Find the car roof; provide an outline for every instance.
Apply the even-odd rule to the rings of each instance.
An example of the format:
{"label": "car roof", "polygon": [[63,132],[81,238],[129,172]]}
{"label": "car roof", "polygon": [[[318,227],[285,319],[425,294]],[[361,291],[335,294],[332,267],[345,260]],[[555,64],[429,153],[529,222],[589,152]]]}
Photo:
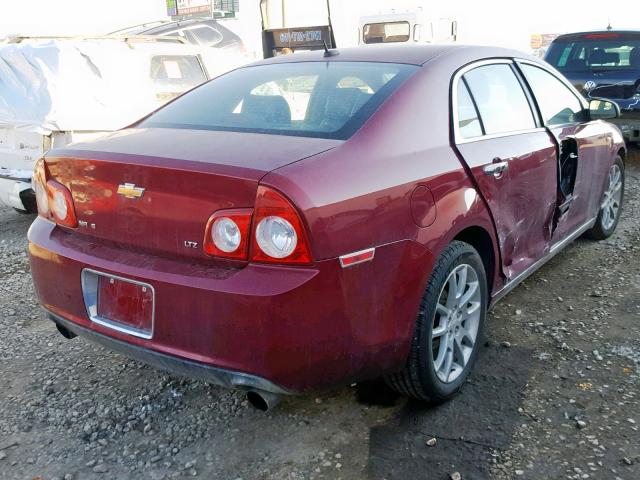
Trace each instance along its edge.
{"label": "car roof", "polygon": [[330,50],[335,55],[325,56],[323,50],[308,51],[279,56],[256,62],[258,64],[294,63],[299,62],[325,61],[376,62],[410,64],[420,66],[438,57],[454,53],[464,53],[466,57],[489,58],[534,58],[520,51],[503,48],[454,44],[431,44],[411,45],[390,43],[388,44],[377,44],[348,48],[341,48]]}
{"label": "car roof", "polygon": [[598,36],[602,35],[602,39],[607,38],[604,36],[611,35],[618,35],[622,37],[631,38],[636,39],[636,38],[640,39],[640,30],[636,29],[634,30],[600,30],[577,32],[565,34],[559,36],[554,39],[554,42],[559,41],[566,41],[577,40],[588,35],[594,35]]}

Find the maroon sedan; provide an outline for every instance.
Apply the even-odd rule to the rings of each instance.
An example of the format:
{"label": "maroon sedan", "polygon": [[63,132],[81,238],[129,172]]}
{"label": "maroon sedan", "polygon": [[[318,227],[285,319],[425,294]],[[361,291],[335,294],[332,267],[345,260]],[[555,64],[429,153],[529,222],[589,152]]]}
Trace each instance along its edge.
{"label": "maroon sedan", "polygon": [[38,164],[34,179],[40,214],[28,233],[32,273],[40,301],[62,334],[70,338],[78,334],[155,366],[220,384],[245,389],[253,403],[265,409],[282,396],[380,376],[399,392],[422,400],[441,401],[452,396],[466,380],[477,354],[488,308],[582,233],[601,240],[614,232],[622,209],[625,147],[619,130],[601,119],[616,117],[617,105],[599,99],[588,104],[562,76],[543,62],[511,50],[459,46],[374,46],[280,57],[235,70],[189,92],[129,128],[95,141],[49,152]]}

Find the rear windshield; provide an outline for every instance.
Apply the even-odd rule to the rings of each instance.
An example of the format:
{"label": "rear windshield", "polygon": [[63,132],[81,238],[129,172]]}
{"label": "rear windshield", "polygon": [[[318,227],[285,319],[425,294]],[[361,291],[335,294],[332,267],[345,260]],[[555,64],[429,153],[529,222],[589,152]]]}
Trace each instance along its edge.
{"label": "rear windshield", "polygon": [[199,129],[262,133],[341,139],[347,139],[360,127],[404,80],[417,70],[417,66],[400,64],[355,62],[302,62],[252,66],[239,69],[217,78],[195,89],[159,110],[136,126],[144,128],[149,127]]}
{"label": "rear windshield", "polygon": [[561,71],[582,72],[614,70],[640,70],[640,38],[626,38],[612,34],[603,34],[603,38],[594,33],[594,38],[585,37],[570,41],[553,42],[546,56],[545,60]]}

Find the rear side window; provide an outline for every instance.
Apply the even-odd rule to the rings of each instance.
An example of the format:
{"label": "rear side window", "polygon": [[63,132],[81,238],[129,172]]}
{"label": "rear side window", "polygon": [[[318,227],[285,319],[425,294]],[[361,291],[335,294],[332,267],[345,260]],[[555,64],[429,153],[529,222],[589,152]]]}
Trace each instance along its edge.
{"label": "rear side window", "polygon": [[365,44],[380,43],[407,42],[410,38],[410,22],[402,21],[400,22],[388,22],[365,24],[363,31],[363,40]]}
{"label": "rear side window", "polygon": [[467,139],[481,136],[483,134],[481,125],[477,113],[476,109],[464,81],[458,81],[457,96],[458,131],[463,139]]}
{"label": "rear side window", "polygon": [[199,59],[194,55],[156,55],[151,58],[151,66],[149,75],[157,89],[158,100],[167,101],[196,86],[207,80],[207,79]]}
{"label": "rear side window", "polygon": [[151,57],[150,72],[150,77],[158,90],[157,95],[160,100],[166,101],[171,99],[185,91],[190,89],[202,83],[207,80],[205,73],[197,56],[181,55],[159,55]]}
{"label": "rear side window", "polygon": [[223,35],[215,29],[211,27],[207,26],[201,26],[203,27],[191,28],[185,31],[186,34],[192,36],[198,44],[205,46],[213,46],[221,42],[223,38]]}
{"label": "rear side window", "polygon": [[464,76],[478,109],[486,135],[505,133],[535,128],[536,126],[532,110],[522,87],[509,64],[495,64],[478,67],[468,72]]}
{"label": "rear side window", "polygon": [[260,65],[238,69],[219,77],[190,92],[156,112],[140,123],[139,127],[182,128],[263,133],[341,139],[349,138],[405,80],[419,68],[413,65],[382,63],[352,62],[301,62]]}
{"label": "rear side window", "polygon": [[543,118],[545,125],[555,125],[580,122],[585,119],[583,106],[574,93],[570,90],[559,80],[549,73],[542,69],[537,67],[521,63],[520,67],[535,96]]}
{"label": "rear side window", "polygon": [[151,79],[157,84],[176,88],[184,90],[195,86],[205,81],[206,77],[200,62],[196,56],[164,55],[159,56],[153,56],[151,60],[150,75]]}

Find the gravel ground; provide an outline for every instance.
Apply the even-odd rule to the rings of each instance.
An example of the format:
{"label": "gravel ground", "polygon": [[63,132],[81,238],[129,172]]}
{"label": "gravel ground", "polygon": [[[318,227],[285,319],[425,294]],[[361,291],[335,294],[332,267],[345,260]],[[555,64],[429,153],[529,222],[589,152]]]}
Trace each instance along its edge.
{"label": "gravel ground", "polygon": [[626,212],[615,236],[605,242],[577,241],[507,297],[490,314],[487,337],[476,370],[459,397],[439,407],[425,407],[396,397],[376,381],[315,396],[289,398],[268,414],[252,410],[240,393],[167,375],[78,339],[68,341],[58,334],[36,304],[25,250],[27,229],[33,218],[0,208],[0,370],[0,479],[165,479],[191,476],[210,479],[471,479],[640,479],[640,151],[628,162]]}

